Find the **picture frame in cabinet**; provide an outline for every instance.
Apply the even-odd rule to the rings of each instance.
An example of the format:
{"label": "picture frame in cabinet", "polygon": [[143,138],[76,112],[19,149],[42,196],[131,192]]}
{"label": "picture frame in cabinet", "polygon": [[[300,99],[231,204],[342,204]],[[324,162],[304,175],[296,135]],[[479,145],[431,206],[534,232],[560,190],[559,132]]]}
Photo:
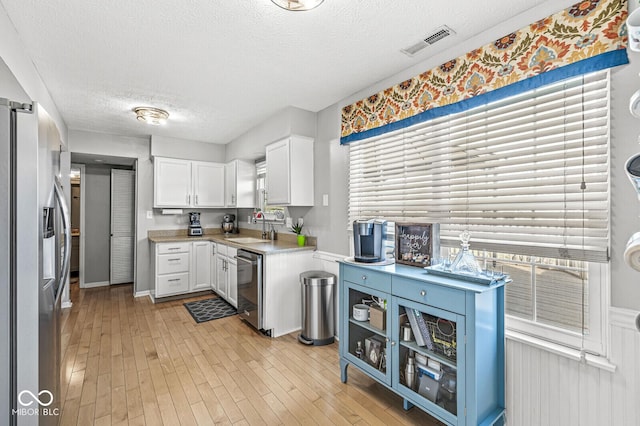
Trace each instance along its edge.
{"label": "picture frame in cabinet", "polygon": [[419,267],[431,266],[431,259],[440,255],[440,225],[437,223],[395,223],[395,236],[396,242],[395,246],[396,256],[396,263]]}

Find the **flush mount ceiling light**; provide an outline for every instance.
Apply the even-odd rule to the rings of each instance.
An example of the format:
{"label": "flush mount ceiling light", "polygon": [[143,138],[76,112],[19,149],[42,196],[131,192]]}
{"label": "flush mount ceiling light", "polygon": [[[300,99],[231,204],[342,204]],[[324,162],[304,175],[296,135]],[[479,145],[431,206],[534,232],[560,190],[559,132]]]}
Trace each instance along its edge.
{"label": "flush mount ceiling light", "polygon": [[161,109],[150,107],[137,107],[133,109],[135,113],[138,120],[144,122],[148,124],[156,125],[160,125],[165,124],[168,118],[169,114],[167,111]]}
{"label": "flush mount ceiling light", "polygon": [[291,11],[305,11],[313,9],[320,5],[325,0],[272,0],[273,3],[282,8]]}

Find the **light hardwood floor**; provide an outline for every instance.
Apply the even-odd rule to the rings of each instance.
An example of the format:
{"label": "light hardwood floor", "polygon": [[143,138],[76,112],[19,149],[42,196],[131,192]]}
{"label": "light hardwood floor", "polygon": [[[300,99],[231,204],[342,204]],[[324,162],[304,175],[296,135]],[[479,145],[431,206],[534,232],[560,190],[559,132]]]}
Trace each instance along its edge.
{"label": "light hardwood floor", "polygon": [[62,344],[62,400],[61,425],[182,425],[235,424],[239,425],[278,424],[438,425],[435,420],[416,408],[404,412],[400,398],[353,368],[349,369],[349,383],[341,384],[337,344],[310,348],[298,343],[294,334],[272,340],[255,332],[235,316],[197,324],[183,306],[183,302],[205,298],[200,297],[153,304],[147,297],[134,299],[131,285],[126,285],[80,290],[74,285],[71,294],[73,307],[63,313]]}

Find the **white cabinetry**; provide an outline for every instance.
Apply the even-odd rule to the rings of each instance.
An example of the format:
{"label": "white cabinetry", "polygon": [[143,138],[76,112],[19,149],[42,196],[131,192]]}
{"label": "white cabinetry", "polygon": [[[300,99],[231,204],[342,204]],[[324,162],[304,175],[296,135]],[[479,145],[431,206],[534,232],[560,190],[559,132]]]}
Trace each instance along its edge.
{"label": "white cabinetry", "polygon": [[266,147],[266,165],[267,169],[266,180],[267,200],[270,205],[314,206],[314,180],[313,139],[295,135],[293,135],[284,139],[271,144]]}
{"label": "white cabinetry", "polygon": [[237,261],[235,257],[238,253],[236,248],[221,244],[217,244],[216,261],[216,286],[215,290],[218,295],[223,298],[232,305],[237,308]]}
{"label": "white cabinetry", "polygon": [[224,188],[225,168],[224,164],[176,159],[160,157],[154,157],[154,207],[159,208],[192,207],[208,208],[217,207],[224,207]]}
{"label": "white cabinetry", "polygon": [[251,208],[255,207],[255,193],[256,187],[255,164],[251,162],[240,160],[233,160],[225,165],[225,207],[247,208]]}
{"label": "white cabinetry", "polygon": [[192,270],[190,291],[199,291],[206,290],[211,288],[211,243],[207,241],[192,242],[192,259],[193,263],[191,269]]}
{"label": "white cabinetry", "polygon": [[194,195],[193,204],[194,207],[208,208],[213,207],[223,207],[225,195],[223,183],[225,176],[225,167],[223,164],[204,162],[192,162],[193,190]]}
{"label": "white cabinetry", "polygon": [[211,272],[212,244],[208,241],[195,241],[191,242],[159,243],[154,244],[155,248],[152,263],[155,284],[152,293],[153,299],[212,289],[211,288]]}
{"label": "white cabinetry", "polygon": [[163,297],[189,292],[190,248],[190,243],[167,243],[165,244],[156,244],[154,263],[155,282],[154,297]]}

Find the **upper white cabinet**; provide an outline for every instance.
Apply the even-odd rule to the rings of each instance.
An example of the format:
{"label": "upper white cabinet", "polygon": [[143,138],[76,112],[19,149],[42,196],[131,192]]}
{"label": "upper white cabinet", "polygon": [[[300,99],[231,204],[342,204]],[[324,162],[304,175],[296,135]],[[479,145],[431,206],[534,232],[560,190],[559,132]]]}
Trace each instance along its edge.
{"label": "upper white cabinet", "polygon": [[225,207],[246,208],[251,208],[255,207],[255,193],[256,187],[255,164],[252,162],[240,160],[233,160],[225,165]]}
{"label": "upper white cabinet", "polygon": [[158,157],[154,157],[154,207],[159,208],[192,207],[209,208],[225,206],[224,192],[225,164]]}
{"label": "upper white cabinet", "polygon": [[314,206],[314,180],[313,139],[301,136],[293,135],[282,140],[272,143],[266,147],[266,166],[267,170],[266,177],[267,202],[271,205]]}
{"label": "upper white cabinet", "polygon": [[163,158],[156,157],[154,160],[154,207],[184,207],[190,205],[190,197],[192,181],[191,172],[191,161],[177,159]]}
{"label": "upper white cabinet", "polygon": [[193,185],[194,199],[193,207],[224,207],[225,189],[222,184],[225,178],[225,165],[216,163],[202,162],[192,162]]}

